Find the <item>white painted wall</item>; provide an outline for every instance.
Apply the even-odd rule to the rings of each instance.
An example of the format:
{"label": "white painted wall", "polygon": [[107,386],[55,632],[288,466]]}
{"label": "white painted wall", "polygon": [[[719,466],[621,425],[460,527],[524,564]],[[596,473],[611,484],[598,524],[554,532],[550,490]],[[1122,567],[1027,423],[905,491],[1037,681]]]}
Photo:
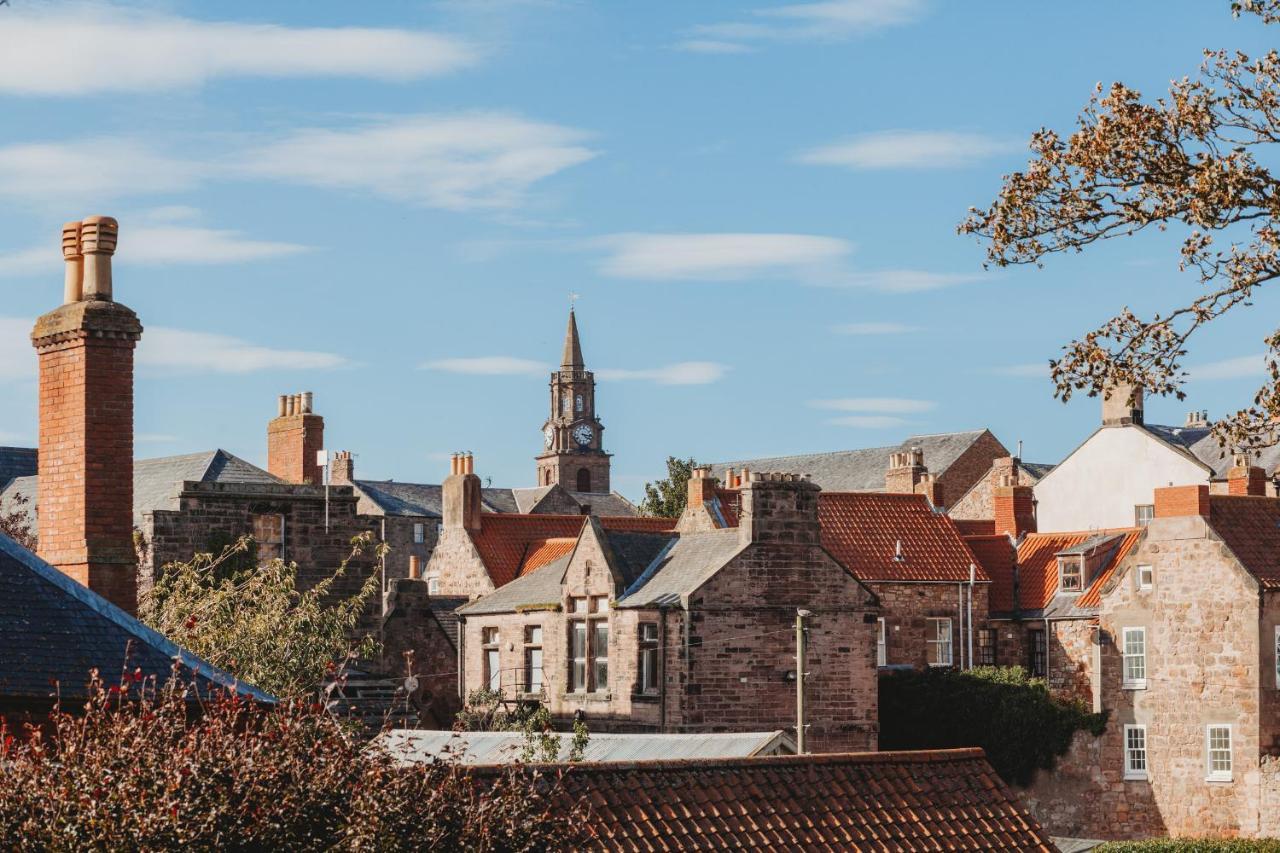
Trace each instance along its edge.
{"label": "white painted wall", "polygon": [[1135,505],[1152,503],[1154,489],[1166,486],[1208,483],[1210,474],[1206,469],[1138,426],[1103,427],[1034,487],[1037,509],[1038,531],[1045,532],[1084,531],[1098,528],[1133,527]]}

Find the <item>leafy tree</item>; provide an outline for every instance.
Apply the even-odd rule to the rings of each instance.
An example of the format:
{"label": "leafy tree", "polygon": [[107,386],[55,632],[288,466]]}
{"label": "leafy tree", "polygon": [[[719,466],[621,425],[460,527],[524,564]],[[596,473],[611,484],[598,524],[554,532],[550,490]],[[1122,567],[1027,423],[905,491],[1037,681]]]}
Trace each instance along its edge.
{"label": "leafy tree", "polygon": [[[464,708],[458,712],[455,729],[461,731],[506,731],[524,733],[524,743],[518,757],[521,762],[542,762],[553,763],[560,760],[560,738],[553,728],[551,715],[544,702],[519,701],[512,706],[503,701],[502,693],[479,687],[469,693]],[[589,740],[589,733],[584,721],[575,718],[568,760],[575,763],[581,760]]]}
{"label": "leafy tree", "polygon": [[0,507],[0,533],[4,533],[24,547],[34,552],[37,548],[37,535],[32,526],[32,520],[28,510],[29,500],[20,493],[15,493],[8,507]]}
{"label": "leafy tree", "polygon": [[687,503],[687,485],[693,470],[697,465],[693,458],[683,460],[669,456],[666,463],[668,474],[667,478],[645,484],[645,497],[642,501],[639,508],[644,515],[657,517],[678,518],[683,512]]}
{"label": "leafy tree", "polygon": [[[1077,390],[1094,396],[1129,383],[1159,395],[1186,396],[1181,389],[1187,375],[1182,362],[1195,331],[1251,301],[1257,289],[1280,277],[1280,176],[1271,166],[1280,150],[1280,56],[1274,50],[1254,60],[1240,52],[1207,50],[1199,74],[1172,82],[1167,96],[1147,103],[1137,91],[1118,82],[1096,90],[1070,136],[1043,128],[1031,138],[1032,158],[1025,170],[1007,176],[996,200],[986,209],[973,208],[958,230],[986,240],[988,264],[1042,264],[1049,255],[1083,250],[1095,242],[1149,230],[1174,228],[1181,236],[1179,268],[1192,271],[1207,290],[1187,304],[1142,317],[1127,309],[1066,347],[1064,356],[1049,363],[1056,395],[1065,401]],[[1214,424],[1219,442],[1239,452],[1275,444],[1280,413],[1280,332],[1266,338],[1269,379],[1257,392],[1253,404]],[[1280,0],[1236,0],[1231,11],[1258,14],[1266,24],[1280,21]]]}
{"label": "leafy tree", "polygon": [[325,677],[334,674],[349,658],[370,658],[377,649],[371,637],[351,643],[363,611],[379,590],[379,574],[372,571],[357,593],[348,598],[333,600],[333,585],[345,575],[352,560],[370,551],[375,558],[385,553],[385,545],[375,545],[370,533],[353,538],[351,552],[334,573],[304,591],[298,588],[298,565],[275,558],[255,567],[235,568],[237,558],[253,546],[248,536],[225,548],[220,555],[198,554],[192,561],[165,566],[152,588],[141,597],[140,618],[161,633],[211,663],[281,698],[299,696],[315,691]]}
{"label": "leafy tree", "polygon": [[315,702],[291,701],[267,708],[228,692],[205,697],[196,713],[184,693],[189,687],[176,671],[164,688],[126,673],[121,685],[107,688],[94,673],[90,700],[76,715],[55,711],[48,727],[0,731],[0,846],[15,851],[146,850],[202,849],[303,851],[440,850],[527,851],[579,849],[587,841],[583,809],[565,792],[558,773],[527,774],[517,768],[474,775],[454,761],[402,766],[386,752],[369,748]]}

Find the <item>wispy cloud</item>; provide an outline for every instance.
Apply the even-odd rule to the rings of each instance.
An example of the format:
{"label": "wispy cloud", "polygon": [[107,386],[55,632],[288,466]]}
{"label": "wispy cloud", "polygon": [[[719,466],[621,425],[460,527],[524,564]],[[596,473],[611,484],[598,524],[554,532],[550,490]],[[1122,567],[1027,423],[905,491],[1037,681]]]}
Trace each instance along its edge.
{"label": "wispy cloud", "polygon": [[738,44],[767,42],[838,41],[879,31],[889,27],[909,24],[922,17],[926,9],[925,0],[827,0],[820,2],[780,5],[753,10],[749,16],[732,21],[699,25],[690,30],[681,44],[705,40]]}
{"label": "wispy cloud", "polygon": [[797,155],[797,161],[803,164],[837,166],[861,170],[958,168],[1020,149],[1020,144],[1012,140],[999,139],[981,134],[950,131],[885,131],[860,135],[849,140],[806,150]]}
{"label": "wispy cloud", "polygon": [[932,290],[985,280],[992,276],[979,273],[941,273],[922,270],[900,269],[864,272],[852,272],[844,276],[822,283],[836,286],[863,287],[894,293],[912,293]]}
{"label": "wispy cloud", "polygon": [[1207,363],[1197,366],[1190,367],[1187,371],[1190,380],[1219,380],[1241,378],[1260,378],[1267,375],[1266,360],[1262,354],[1231,358]]}
{"label": "wispy cloud", "polygon": [[105,4],[55,2],[50,4],[24,4],[7,12],[0,33],[0,93],[31,96],[77,96],[111,92],[146,92],[195,87],[223,77],[299,78],[350,77],[403,81],[448,73],[478,62],[481,53],[473,44],[454,36],[418,30],[349,27],[329,28],[300,28],[263,24],[196,20]]}
{"label": "wispy cloud", "polygon": [[346,127],[298,129],[267,140],[224,139],[218,154],[171,154],[163,143],[132,138],[106,138],[67,142],[14,144],[0,149],[0,195],[43,204],[95,204],[112,198],[174,192],[216,181],[272,180],[297,185],[369,193],[390,199],[446,209],[498,209],[518,206],[535,183],[597,156],[585,143],[585,132],[504,113],[465,113],[445,115],[413,115],[380,119]]}
{"label": "wispy cloud", "polygon": [[350,363],[343,356],[326,352],[282,349],[257,345],[234,337],[212,333],[161,327],[148,327],[137,347],[137,365],[154,373],[203,373],[236,374],[276,370],[311,370],[340,368]]}
{"label": "wispy cloud", "polygon": [[859,322],[855,323],[838,324],[832,327],[832,331],[837,334],[853,336],[875,336],[905,334],[920,331],[922,327],[895,322]]}
{"label": "wispy cloud", "polygon": [[719,363],[700,361],[689,361],[676,363],[657,368],[639,369],[602,369],[595,372],[602,379],[617,381],[622,380],[644,380],[666,385],[700,385],[713,383],[722,378],[729,368]]}
{"label": "wispy cloud", "polygon": [[428,361],[420,365],[420,369],[453,373],[480,375],[538,375],[548,372],[550,368],[543,363],[538,361],[507,356],[484,356],[482,357],[448,358]]}
{"label": "wispy cloud", "polygon": [[811,407],[819,409],[846,412],[890,414],[910,414],[927,412],[935,408],[937,404],[933,401],[905,398],[877,397],[866,397],[864,398],[849,398],[823,399],[808,401]]}
{"label": "wispy cloud", "polygon": [[750,46],[736,42],[714,39],[696,38],[683,40],[673,46],[678,50],[694,53],[715,54],[738,54],[750,52],[753,50]]}
{"label": "wispy cloud", "polygon": [[625,233],[602,238],[597,243],[609,250],[599,267],[603,274],[618,278],[664,280],[740,280],[758,277],[803,276],[807,278],[837,273],[853,246],[843,239],[802,234],[769,233]]}

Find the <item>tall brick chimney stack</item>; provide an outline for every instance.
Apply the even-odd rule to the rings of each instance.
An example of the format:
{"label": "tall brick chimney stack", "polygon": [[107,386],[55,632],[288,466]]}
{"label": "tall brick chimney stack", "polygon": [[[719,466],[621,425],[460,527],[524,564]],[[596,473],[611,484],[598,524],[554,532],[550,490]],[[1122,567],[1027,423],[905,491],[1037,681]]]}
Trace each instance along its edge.
{"label": "tall brick chimney stack", "polygon": [[687,502],[689,506],[699,506],[714,498],[717,484],[717,480],[711,476],[711,469],[707,467],[698,467],[693,469],[692,473],[687,485]]}
{"label": "tall brick chimney stack", "polygon": [[451,455],[451,472],[442,485],[442,520],[444,528],[477,531],[481,526],[481,486],[479,477],[475,475],[473,456],[469,453]]}
{"label": "tall brick chimney stack", "polygon": [[750,472],[749,479],[742,486],[739,519],[739,537],[744,542],[766,542],[774,544],[820,545],[820,529],[818,513],[818,498],[821,488],[810,481],[806,474]]}
{"label": "tall brick chimney stack", "polygon": [[1144,421],[1144,401],[1142,388],[1128,383],[1117,383],[1104,390],[1102,404],[1102,422],[1104,426],[1141,425]]}
{"label": "tall brick chimney stack", "polygon": [[1249,465],[1248,454],[1235,454],[1233,467],[1228,471],[1228,494],[1235,495],[1265,496],[1267,492],[1267,478],[1264,468]]}
{"label": "tall brick chimney stack", "polygon": [[335,453],[331,462],[330,477],[330,483],[334,485],[350,485],[354,479],[354,464],[351,452],[346,450],[340,450]]}
{"label": "tall brick chimney stack", "polygon": [[37,319],[31,336],[39,361],[38,549],[43,559],[131,614],[137,610],[137,559],[133,539],[133,353],[143,329],[134,311],[113,301],[111,262],[117,243],[118,223],[110,217],[95,216],[63,225],[62,244],[65,263],[64,304]]}
{"label": "tall brick chimney stack", "polygon": [[995,489],[993,498],[995,529],[996,533],[1004,533],[1019,541],[1026,533],[1036,532],[1037,528],[1033,491],[1031,486],[1017,484],[1016,472],[1002,477]]}
{"label": "tall brick chimney stack", "polygon": [[924,462],[923,450],[917,446],[905,451],[895,451],[890,454],[885,477],[885,491],[889,493],[912,494],[918,491],[918,486],[925,478],[928,472]]}
{"label": "tall brick chimney stack", "polygon": [[279,396],[277,416],[268,423],[268,472],[288,482],[318,485],[322,484],[322,467],[317,460],[317,453],[324,449],[324,418],[312,412],[312,392]]}

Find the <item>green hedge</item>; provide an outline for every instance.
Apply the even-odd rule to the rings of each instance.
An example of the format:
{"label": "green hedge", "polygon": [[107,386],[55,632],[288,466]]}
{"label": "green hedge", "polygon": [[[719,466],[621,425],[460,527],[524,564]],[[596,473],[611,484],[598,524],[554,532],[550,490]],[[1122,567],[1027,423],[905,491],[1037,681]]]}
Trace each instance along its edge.
{"label": "green hedge", "polygon": [[1280,840],[1272,839],[1246,840],[1172,839],[1129,842],[1108,842],[1095,848],[1096,853],[1280,853]]}
{"label": "green hedge", "polygon": [[1065,753],[1075,732],[1082,729],[1101,734],[1107,714],[1092,714],[1080,703],[1067,703],[1051,697],[1042,680],[1029,678],[1021,667],[982,667],[967,671],[940,669],[892,671],[879,677],[880,749],[930,749],[968,747],[983,747],[992,766],[1008,784],[1029,785],[1037,769],[1052,769],[1056,757]]}

